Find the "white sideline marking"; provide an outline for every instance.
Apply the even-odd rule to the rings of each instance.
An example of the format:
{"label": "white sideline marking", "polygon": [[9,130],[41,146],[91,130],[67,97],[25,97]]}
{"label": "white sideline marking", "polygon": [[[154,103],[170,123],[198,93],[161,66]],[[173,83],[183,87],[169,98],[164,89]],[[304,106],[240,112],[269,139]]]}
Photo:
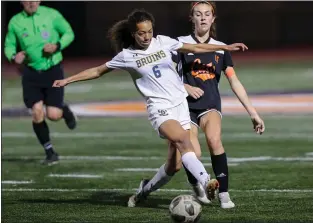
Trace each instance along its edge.
{"label": "white sideline marking", "polygon": [[32,181],[14,181],[8,180],[6,181],[1,181],[2,184],[30,184],[34,182]]}
{"label": "white sideline marking", "polygon": [[50,174],[47,176],[52,177],[68,178],[101,178],[104,176],[100,175],[84,174]]}
{"label": "white sideline marking", "polygon": [[240,162],[238,163],[245,162],[262,161],[313,161],[313,157],[277,157],[265,156],[261,156],[259,157],[254,157],[236,158],[227,158],[228,162],[233,163],[235,163]]}
{"label": "white sideline marking", "polygon": [[99,161],[104,160],[156,160],[165,159],[165,157],[157,157],[153,156],[149,157],[141,157],[123,156],[60,156],[60,159],[65,160],[90,160],[92,161],[101,160]]}
{"label": "white sideline marking", "polygon": [[[240,163],[228,163],[228,166],[236,166],[240,165]],[[203,163],[203,164],[205,167],[208,166],[210,167],[212,164],[210,163]]]}
{"label": "white sideline marking", "polygon": [[[160,169],[158,168],[117,168],[119,169],[115,169],[114,171],[121,172],[156,172]],[[241,163],[229,163],[228,166],[237,166]],[[211,163],[203,163],[204,166],[211,166]]]}
{"label": "white sideline marking", "polygon": [[117,168],[119,169],[115,169],[114,171],[125,172],[156,172],[160,169],[156,168]]}
{"label": "white sideline marking", "polygon": [[[60,160],[66,160],[79,161],[83,160],[88,161],[92,161],[113,160],[127,160],[131,161],[142,160],[165,160],[166,158],[167,157],[154,156],[148,157],[117,156],[60,156]],[[247,162],[269,161],[313,161],[313,157],[278,157],[264,156],[260,156],[258,157],[245,157],[233,158],[229,157],[228,159],[228,163],[231,164]],[[43,157],[35,156],[21,156],[17,157],[13,156],[16,158],[23,159],[23,160],[32,159],[40,159]],[[204,157],[200,159],[203,161],[210,160],[211,160],[210,157]],[[209,162],[205,164],[209,165]]]}
{"label": "white sideline marking", "polygon": [[92,88],[93,88],[91,84],[82,84],[78,85],[72,85],[67,87],[66,89],[66,93],[85,93],[90,92]]}
{"label": "white sideline marking", "polygon": [[[116,188],[110,189],[72,189],[52,188],[46,188],[42,189],[36,188],[17,188],[13,189],[2,189],[2,191],[13,192],[112,192],[129,191],[129,192],[133,191],[137,191],[137,188],[129,189]],[[275,193],[312,193],[313,189],[256,189],[254,190],[229,190],[232,192],[256,192]],[[173,193],[181,192],[179,193],[184,192],[189,193],[187,192],[192,192],[191,190],[183,189],[159,189],[158,192],[175,192]]]}
{"label": "white sideline marking", "polygon": [[[60,138],[100,138],[109,137],[107,138],[116,137],[149,137],[154,136],[153,133],[149,134],[141,132],[105,132],[101,133],[97,132],[87,132],[67,133],[57,132],[53,132],[49,134],[53,137]],[[19,132],[3,132],[1,137],[12,138],[27,138],[31,137],[32,138],[36,137],[35,135],[31,133]]]}
{"label": "white sideline marking", "polygon": [[309,152],[309,153],[304,154],[307,156],[313,156],[313,152]]}
{"label": "white sideline marking", "polygon": [[[157,137],[153,131],[149,132],[101,132],[103,133],[95,132],[80,132],[72,133],[52,132],[51,135],[52,137],[61,138],[105,138],[105,137],[109,138],[116,137],[116,138],[123,137],[127,138],[128,137],[144,137],[148,138],[153,137],[151,138]],[[282,134],[278,133],[265,134],[261,136],[261,138],[272,139],[288,139],[292,138],[301,139],[313,139],[313,135],[306,132],[304,133],[286,133]],[[223,133],[223,139],[241,140],[244,139],[257,139],[259,136],[253,133]],[[2,137],[7,138],[29,138],[29,137],[33,138],[36,136],[32,133],[20,132],[2,132]],[[199,137],[204,139],[204,134],[200,134]]]}

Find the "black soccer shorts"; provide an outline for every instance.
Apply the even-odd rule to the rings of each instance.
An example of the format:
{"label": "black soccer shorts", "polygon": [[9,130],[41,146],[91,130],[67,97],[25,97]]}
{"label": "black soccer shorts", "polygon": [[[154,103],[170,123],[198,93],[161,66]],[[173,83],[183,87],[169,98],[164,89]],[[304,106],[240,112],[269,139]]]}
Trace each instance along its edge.
{"label": "black soccer shorts", "polygon": [[191,123],[197,126],[198,128],[200,125],[200,118],[204,115],[210,112],[218,112],[222,118],[222,116],[221,109],[219,108],[213,108],[211,109],[189,109],[191,121]]}
{"label": "black soccer shorts", "polygon": [[51,106],[61,108],[63,107],[64,97],[64,88],[54,88],[52,87],[54,80],[64,79],[64,73],[61,65],[58,64],[46,71],[38,71],[33,69],[29,67],[25,67],[22,72],[22,79],[23,97],[24,103],[27,108],[32,108],[34,104],[42,100],[46,106]]}

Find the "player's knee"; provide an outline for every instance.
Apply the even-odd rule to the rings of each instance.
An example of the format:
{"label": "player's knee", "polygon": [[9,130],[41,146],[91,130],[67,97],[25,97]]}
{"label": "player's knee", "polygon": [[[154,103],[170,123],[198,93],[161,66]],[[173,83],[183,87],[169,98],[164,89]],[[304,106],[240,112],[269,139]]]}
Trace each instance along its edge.
{"label": "player's knee", "polygon": [[186,131],[182,132],[183,133],[177,135],[177,137],[176,137],[172,140],[176,147],[177,148],[181,151],[184,151],[189,149],[192,148],[192,147],[189,134],[187,131]]}
{"label": "player's knee", "polygon": [[38,123],[43,121],[44,119],[44,112],[43,107],[39,105],[35,105],[34,107],[33,105],[32,112],[32,117],[34,122]]}
{"label": "player's knee", "polygon": [[63,114],[62,110],[58,108],[52,107],[47,107],[47,118],[52,121],[57,121],[62,118]]}
{"label": "player's knee", "polygon": [[61,120],[62,114],[63,113],[57,112],[51,112],[47,114],[47,118],[52,121],[58,121],[60,118]]}
{"label": "player's knee", "polygon": [[209,136],[208,138],[207,136],[207,140],[210,147],[214,150],[214,149],[218,149],[222,147],[222,145],[221,138],[218,136]]}

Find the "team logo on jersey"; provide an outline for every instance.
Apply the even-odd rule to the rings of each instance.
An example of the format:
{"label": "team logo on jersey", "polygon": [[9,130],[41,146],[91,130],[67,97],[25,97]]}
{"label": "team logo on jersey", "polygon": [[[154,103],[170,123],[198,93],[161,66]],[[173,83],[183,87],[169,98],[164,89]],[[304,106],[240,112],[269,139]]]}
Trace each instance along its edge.
{"label": "team logo on jersey", "polygon": [[41,35],[43,39],[48,39],[50,37],[50,33],[46,31],[42,31]]}
{"label": "team logo on jersey", "polygon": [[142,58],[138,60],[136,60],[137,67],[139,68],[146,65],[157,61],[163,59],[161,58],[165,58],[166,56],[165,52],[162,50],[161,50],[157,52],[149,55],[149,56]]}
{"label": "team logo on jersey", "polygon": [[217,64],[219,61],[219,56],[217,55],[215,55],[215,60]]}
{"label": "team logo on jersey", "polygon": [[29,36],[27,32],[24,32],[22,35],[23,38],[25,38]]}
{"label": "team logo on jersey", "polygon": [[168,114],[167,110],[161,109],[159,109],[158,112],[160,116],[167,116]]}
{"label": "team logo on jersey", "polygon": [[191,67],[191,74],[196,78],[198,78],[204,81],[215,78],[215,73],[214,75],[215,70],[215,66],[212,63],[212,62],[208,64],[203,64],[200,59],[196,59],[193,63]]}

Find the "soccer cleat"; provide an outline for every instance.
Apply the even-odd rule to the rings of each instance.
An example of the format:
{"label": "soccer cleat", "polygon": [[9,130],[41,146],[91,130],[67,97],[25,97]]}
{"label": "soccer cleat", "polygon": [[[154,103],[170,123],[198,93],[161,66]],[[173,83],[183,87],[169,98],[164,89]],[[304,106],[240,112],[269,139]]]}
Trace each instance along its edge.
{"label": "soccer cleat", "polygon": [[209,180],[206,184],[206,190],[207,198],[211,201],[215,199],[216,194],[219,187],[219,183],[216,179],[213,179]]}
{"label": "soccer cleat", "polygon": [[66,124],[68,128],[72,130],[76,128],[77,122],[77,117],[69,107],[68,105],[64,105],[63,108],[63,113],[65,113],[67,114],[63,116]]}
{"label": "soccer cleat", "polygon": [[45,156],[47,157],[43,160],[41,162],[42,165],[46,165],[50,166],[58,163],[59,159],[59,157],[57,153],[53,153],[53,154],[49,156]]}
{"label": "soccer cleat", "polygon": [[128,203],[128,207],[134,207],[142,200],[146,199],[146,197],[143,193],[143,189],[145,185],[149,182],[149,179],[143,179],[140,183],[139,188],[138,188],[136,193],[129,198]]}
{"label": "soccer cleat", "polygon": [[221,192],[223,193],[219,193],[218,195],[221,207],[221,208],[226,209],[234,208],[235,206],[235,205],[231,200],[228,192]]}
{"label": "soccer cleat", "polygon": [[203,187],[200,183],[198,183],[194,185],[191,185],[192,189],[194,193],[195,198],[203,204],[210,204],[211,202],[207,197],[206,193]]}

